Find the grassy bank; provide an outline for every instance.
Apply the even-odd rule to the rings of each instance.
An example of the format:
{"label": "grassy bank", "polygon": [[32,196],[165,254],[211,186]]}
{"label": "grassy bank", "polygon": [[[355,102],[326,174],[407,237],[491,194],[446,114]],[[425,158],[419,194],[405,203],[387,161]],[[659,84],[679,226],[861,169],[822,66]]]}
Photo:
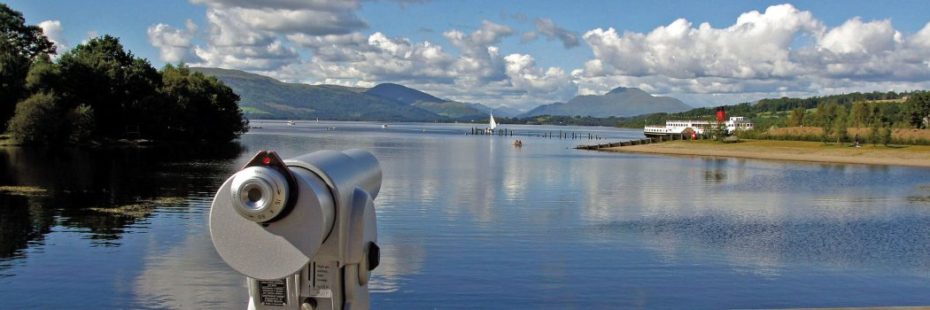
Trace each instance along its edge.
{"label": "grassy bank", "polygon": [[743,140],[738,143],[719,143],[711,141],[677,141],[602,149],[606,151],[637,153],[729,157],[774,160],[817,162],[832,163],[886,165],[892,165],[930,167],[930,146],[917,145],[897,146],[882,146],[864,145],[858,148],[846,145],[826,144],[818,142],[762,140]]}

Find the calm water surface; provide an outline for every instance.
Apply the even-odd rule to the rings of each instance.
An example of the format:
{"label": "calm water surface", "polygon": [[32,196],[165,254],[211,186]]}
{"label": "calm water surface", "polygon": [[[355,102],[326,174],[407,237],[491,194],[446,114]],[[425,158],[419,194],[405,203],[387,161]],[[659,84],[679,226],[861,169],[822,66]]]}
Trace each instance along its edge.
{"label": "calm water surface", "polygon": [[[242,137],[237,145],[191,149],[103,150],[94,151],[0,149],[0,220],[0,308],[242,308],[247,297],[243,278],[227,267],[213,250],[206,224],[210,201],[217,187],[259,149],[275,149],[285,158],[322,149],[365,148],[379,157],[385,177],[377,203],[382,262],[371,283],[375,309],[440,308],[715,308],[930,305],[930,170],[898,167],[815,164],[603,153],[569,149],[587,141],[522,137],[524,148],[513,148],[511,137],[465,136],[469,125],[397,124],[384,129],[379,124],[308,122],[289,127],[280,122],[252,122],[261,127]],[[518,135],[564,130],[618,139],[641,137],[639,131],[604,128],[514,126]]]}

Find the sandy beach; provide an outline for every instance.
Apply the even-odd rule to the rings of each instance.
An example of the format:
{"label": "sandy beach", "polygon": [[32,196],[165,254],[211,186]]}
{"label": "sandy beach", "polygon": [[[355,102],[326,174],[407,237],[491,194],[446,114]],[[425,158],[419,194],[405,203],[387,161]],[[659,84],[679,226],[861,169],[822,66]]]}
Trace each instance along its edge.
{"label": "sandy beach", "polygon": [[863,145],[859,148],[818,142],[759,140],[744,140],[737,143],[720,143],[709,141],[674,141],[650,144],[608,148],[600,150],[606,151],[636,153],[744,158],[757,159],[833,163],[930,167],[930,146],[881,146]]}

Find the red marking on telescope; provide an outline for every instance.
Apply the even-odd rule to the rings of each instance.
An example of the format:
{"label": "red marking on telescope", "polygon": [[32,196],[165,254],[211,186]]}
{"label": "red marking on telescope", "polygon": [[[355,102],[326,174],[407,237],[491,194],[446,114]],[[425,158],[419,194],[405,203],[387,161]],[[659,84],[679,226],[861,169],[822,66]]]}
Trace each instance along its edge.
{"label": "red marking on telescope", "polygon": [[262,163],[265,165],[267,165],[271,164],[272,160],[270,156],[266,156],[262,159]]}

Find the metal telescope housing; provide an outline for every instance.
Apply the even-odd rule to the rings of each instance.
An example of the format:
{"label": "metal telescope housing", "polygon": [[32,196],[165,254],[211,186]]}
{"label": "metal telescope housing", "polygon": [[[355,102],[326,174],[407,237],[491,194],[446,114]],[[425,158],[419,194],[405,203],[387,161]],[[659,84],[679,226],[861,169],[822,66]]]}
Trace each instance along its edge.
{"label": "metal telescope housing", "polygon": [[368,283],[371,272],[380,262],[374,202],[381,187],[382,176],[378,160],[370,153],[363,150],[341,151],[319,151],[283,161],[272,151],[261,151],[241,170],[225,181],[216,194],[211,207],[209,224],[212,241],[219,255],[230,267],[246,276],[249,282],[249,309],[369,309]]}

